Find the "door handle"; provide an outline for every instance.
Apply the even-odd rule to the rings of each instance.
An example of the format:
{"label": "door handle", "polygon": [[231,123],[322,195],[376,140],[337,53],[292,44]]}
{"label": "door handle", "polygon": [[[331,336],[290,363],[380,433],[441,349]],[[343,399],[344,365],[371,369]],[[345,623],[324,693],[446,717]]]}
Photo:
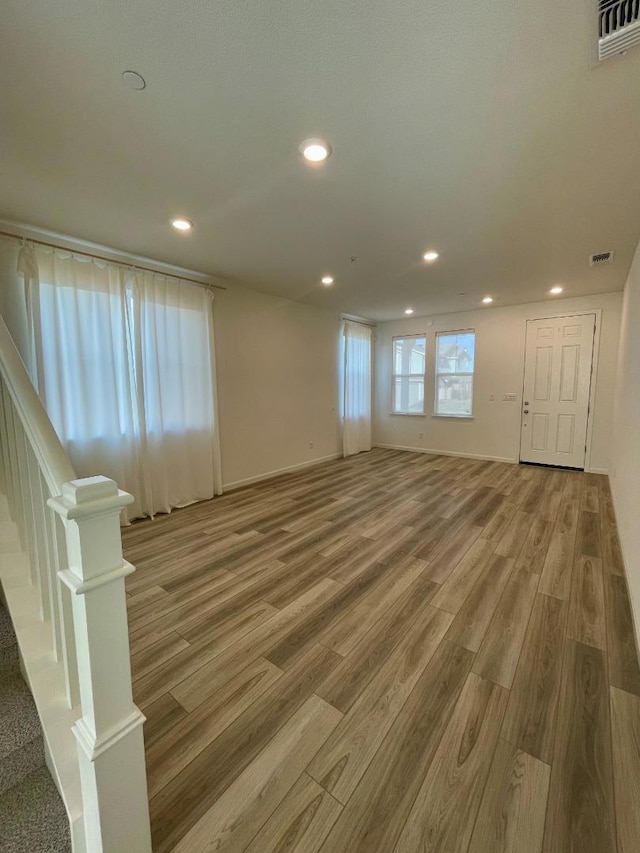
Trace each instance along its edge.
{"label": "door handle", "polygon": [[528,409],[524,409],[523,412],[524,414],[528,414],[529,412],[529,410]]}

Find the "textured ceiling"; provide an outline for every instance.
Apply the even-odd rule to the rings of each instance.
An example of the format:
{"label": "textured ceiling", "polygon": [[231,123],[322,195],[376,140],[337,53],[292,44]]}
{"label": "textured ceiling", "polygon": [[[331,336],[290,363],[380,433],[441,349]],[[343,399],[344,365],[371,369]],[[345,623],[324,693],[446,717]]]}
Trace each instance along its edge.
{"label": "textured ceiling", "polygon": [[[589,63],[596,17],[587,0],[541,0],[537,3],[422,0],[192,0],[188,3],[163,0],[3,0],[0,60],[0,215],[208,273],[312,304],[379,319],[398,317],[409,304],[419,315],[475,307],[486,292],[500,305],[541,299],[552,284],[562,282],[567,296],[622,289],[640,227],[640,48],[593,68]],[[314,135],[330,140],[334,156],[320,169],[309,169],[298,156],[298,142]],[[186,238],[172,232],[167,220],[177,212],[193,218],[197,228]],[[120,76],[126,68],[141,72],[148,84],[143,92],[124,89]],[[589,269],[588,254],[612,249],[617,253],[614,265]],[[425,265],[420,254],[432,246],[442,254],[437,264]],[[318,278],[327,271],[336,277],[333,289],[321,288]]]}

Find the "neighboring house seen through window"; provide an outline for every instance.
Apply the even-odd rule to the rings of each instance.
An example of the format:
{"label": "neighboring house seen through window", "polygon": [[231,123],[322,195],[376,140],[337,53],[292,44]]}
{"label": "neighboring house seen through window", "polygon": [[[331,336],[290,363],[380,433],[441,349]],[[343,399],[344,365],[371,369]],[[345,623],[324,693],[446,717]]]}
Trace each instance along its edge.
{"label": "neighboring house seen through window", "polygon": [[436,369],[435,414],[448,416],[471,417],[473,402],[473,387],[475,352],[475,332],[471,330],[456,332],[444,332],[436,334]]}

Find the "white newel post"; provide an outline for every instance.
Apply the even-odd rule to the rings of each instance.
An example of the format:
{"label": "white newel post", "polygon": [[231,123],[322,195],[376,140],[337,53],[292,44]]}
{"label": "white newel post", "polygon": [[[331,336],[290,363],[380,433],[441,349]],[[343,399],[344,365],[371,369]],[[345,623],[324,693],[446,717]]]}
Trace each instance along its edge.
{"label": "white newel post", "polygon": [[151,847],[143,735],[144,716],[133,703],[124,579],[134,568],[123,560],[119,516],[122,508],[133,500],[129,494],[119,491],[115,482],[102,476],[65,482],[61,496],[52,498],[47,502],[65,522],[69,568],[59,572],[60,579],[71,590],[82,715],[74,727],[80,765],[87,853],[150,853]]}

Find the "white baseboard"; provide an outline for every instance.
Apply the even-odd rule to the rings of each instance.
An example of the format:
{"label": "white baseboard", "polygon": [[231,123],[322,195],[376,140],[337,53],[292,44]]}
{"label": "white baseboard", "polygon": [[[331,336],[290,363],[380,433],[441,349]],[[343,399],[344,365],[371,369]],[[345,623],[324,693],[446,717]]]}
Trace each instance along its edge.
{"label": "white baseboard", "polygon": [[239,487],[266,480],[287,473],[291,473],[300,470],[318,465],[325,462],[341,458],[343,454],[336,453],[317,458],[300,463],[266,472],[259,475],[227,483],[223,483],[223,492],[230,491]]}
{"label": "white baseboard", "polygon": [[608,469],[593,467],[589,467],[591,468],[585,469],[585,472],[608,476],[609,475],[609,471]]}
{"label": "white baseboard", "polygon": [[620,548],[627,587],[631,611],[634,637],[637,656],[640,660],[640,603],[634,594],[635,590],[635,586],[629,582],[629,571],[628,567],[633,566],[636,561],[634,561],[631,553],[628,553],[626,537],[622,535],[618,522],[619,514],[617,510],[616,503],[618,496],[618,492],[615,486],[615,481],[612,477],[613,483],[610,480],[614,519],[620,542]]}
{"label": "white baseboard", "polygon": [[406,446],[382,443],[374,443],[373,446],[388,449],[393,449],[435,455],[441,455],[474,459],[507,463],[512,464],[518,464],[519,460],[515,458],[466,453],[420,447]]}

